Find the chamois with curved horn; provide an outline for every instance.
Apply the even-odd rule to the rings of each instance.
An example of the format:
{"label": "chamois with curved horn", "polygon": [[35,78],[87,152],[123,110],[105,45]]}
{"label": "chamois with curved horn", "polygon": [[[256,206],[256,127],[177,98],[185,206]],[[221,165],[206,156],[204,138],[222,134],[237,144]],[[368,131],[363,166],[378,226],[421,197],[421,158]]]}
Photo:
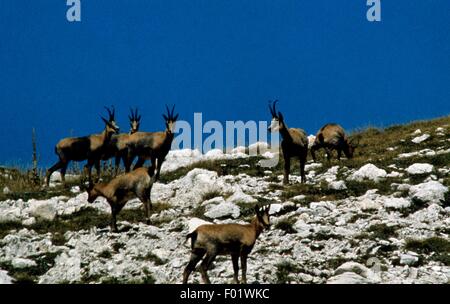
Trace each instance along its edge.
{"label": "chamois with curved horn", "polygon": [[282,113],[276,110],[277,99],[273,102],[269,102],[269,109],[272,116],[271,126],[267,129],[271,132],[279,131],[282,137],[281,146],[284,159],[284,175],[283,184],[289,184],[290,164],[291,158],[298,157],[300,162],[300,169],[301,181],[303,184],[306,180],[305,173],[305,166],[307,158],[308,148],[308,139],[304,130],[297,128],[288,128],[284,120]]}
{"label": "chamois with curved horn", "polygon": [[[105,149],[105,153],[102,157],[102,160],[107,160],[114,157],[115,159],[115,175],[116,177],[120,168],[121,159],[126,167],[128,154],[127,149],[127,144],[130,139],[130,135],[131,135],[139,131],[141,116],[138,112],[137,107],[134,111],[131,107],[130,109],[130,115],[128,115],[129,120],[130,124],[130,129],[129,133],[125,133],[117,134],[113,135],[109,144]],[[132,163],[133,159],[130,160]]]}
{"label": "chamois with curved horn", "polygon": [[112,217],[111,220],[111,231],[118,232],[116,221],[117,214],[119,213],[128,201],[134,198],[139,198],[144,206],[147,225],[150,224],[150,212],[152,208],[151,197],[151,190],[154,183],[154,177],[151,178],[147,168],[140,168],[129,173],[123,174],[116,177],[107,183],[99,183],[95,185],[90,185],[87,190],[88,194],[88,202],[92,203],[100,196],[105,197],[110,205]]}
{"label": "chamois with curved horn", "polygon": [[311,147],[311,155],[314,161],[317,159],[315,153],[318,149],[323,148],[325,149],[328,161],[332,160],[331,159],[332,150],[337,150],[337,159],[340,160],[343,151],[347,158],[352,158],[357,145],[354,141],[349,139],[346,135],[344,129],[339,125],[334,123],[330,123],[325,125],[317,132],[316,137],[312,146]]}
{"label": "chamois with curved horn", "polygon": [[60,160],[57,163],[48,169],[45,182],[48,187],[50,181],[50,177],[53,172],[60,169],[61,173],[62,182],[65,183],[65,175],[69,161],[81,161],[88,160],[84,171],[88,171],[89,183],[92,183],[91,174],[92,166],[95,165],[98,177],[100,176],[100,160],[113,135],[119,133],[119,127],[115,121],[115,112],[114,108],[110,109],[105,107],[108,112],[109,116],[108,120],[103,117],[101,117],[105,124],[105,128],[103,132],[99,134],[95,134],[83,137],[69,138],[65,138],[59,141],[55,147],[55,152]]}
{"label": "chamois with curved horn", "polygon": [[191,253],[190,260],[183,274],[183,284],[186,284],[191,273],[195,268],[198,262],[203,258],[200,268],[202,279],[204,283],[209,284],[210,281],[206,272],[217,255],[221,255],[230,254],[232,259],[235,283],[239,283],[238,275],[239,267],[239,258],[241,259],[242,277],[242,282],[246,285],[247,258],[252,250],[257,239],[263,230],[270,228],[270,220],[269,215],[270,205],[261,208],[255,207],[255,211],[256,215],[249,224],[208,224],[199,226],[192,233],[188,234],[186,239],[191,239]]}
{"label": "chamois with curved horn", "polygon": [[164,117],[166,127],[165,131],[157,132],[137,132],[130,136],[130,140],[127,144],[128,154],[126,168],[126,172],[129,172],[132,159],[137,156],[138,160],[134,168],[135,169],[142,167],[146,160],[151,160],[151,165],[148,172],[153,176],[156,168],[156,180],[159,179],[161,167],[164,160],[171,148],[172,142],[174,138],[174,134],[175,124],[178,118],[178,114],[174,115],[175,104],[170,111],[166,104],[167,115],[163,113],[163,119]]}

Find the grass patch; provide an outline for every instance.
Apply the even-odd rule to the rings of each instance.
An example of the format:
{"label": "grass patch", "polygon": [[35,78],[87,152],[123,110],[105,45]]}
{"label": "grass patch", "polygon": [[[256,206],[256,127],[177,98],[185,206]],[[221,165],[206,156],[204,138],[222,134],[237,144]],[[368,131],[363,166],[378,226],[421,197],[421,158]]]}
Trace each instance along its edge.
{"label": "grass patch", "polygon": [[370,237],[373,239],[380,239],[385,240],[390,238],[391,237],[396,237],[397,233],[395,227],[391,226],[387,226],[386,224],[376,224],[371,226],[366,230],[370,233]]}
{"label": "grass patch", "polygon": [[217,190],[210,190],[212,191],[205,192],[202,196],[202,202],[205,201],[218,197],[224,196],[221,191]]}
{"label": "grass patch", "polygon": [[299,273],[301,269],[297,266],[292,263],[287,261],[284,261],[275,265],[277,269],[276,272],[276,284],[285,284],[289,283],[293,280],[291,276],[289,276],[293,273]]}
{"label": "grass patch", "polygon": [[[142,205],[140,208],[136,209],[125,209],[120,212],[117,216],[117,221],[126,221],[132,223],[138,223],[142,222],[144,223],[146,222],[146,218],[144,208]],[[158,214],[163,211],[171,208],[171,205],[167,203],[154,203],[156,204],[152,204],[152,209],[149,214]]]}
{"label": "grass patch", "polygon": [[49,269],[53,267],[55,263],[55,259],[61,252],[47,252],[46,254],[28,257],[28,259],[34,260],[37,264],[34,266],[18,269],[14,268],[10,262],[6,263],[0,263],[0,268],[6,270],[11,277],[15,279],[15,283],[37,283],[38,277],[46,273]]}
{"label": "grass patch", "polygon": [[112,253],[108,250],[106,249],[104,250],[98,254],[98,257],[101,258],[110,259],[112,257]]}
{"label": "grass patch", "polygon": [[295,220],[292,218],[288,218],[280,221],[275,225],[275,228],[278,229],[285,231],[288,234],[292,234],[297,232],[293,227],[294,223],[295,225]]}
{"label": "grass patch", "polygon": [[2,222],[4,223],[0,223],[0,239],[2,239],[7,235],[9,234],[11,230],[18,230],[22,228],[24,226],[20,223],[22,222]]}
{"label": "grass patch", "polygon": [[450,242],[446,239],[439,237],[432,237],[425,239],[420,240],[418,239],[408,239],[406,242],[405,249],[420,253],[429,255],[429,259],[443,263],[446,266],[450,266]]}
{"label": "grass patch", "polygon": [[149,252],[144,256],[142,256],[138,258],[139,260],[150,261],[154,263],[157,266],[163,265],[167,263],[154,254],[150,252]]}

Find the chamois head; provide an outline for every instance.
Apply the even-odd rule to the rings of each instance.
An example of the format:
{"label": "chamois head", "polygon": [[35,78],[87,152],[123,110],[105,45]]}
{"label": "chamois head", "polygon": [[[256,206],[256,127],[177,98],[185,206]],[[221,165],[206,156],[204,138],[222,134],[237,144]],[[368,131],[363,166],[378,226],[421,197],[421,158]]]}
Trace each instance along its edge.
{"label": "chamois head", "polygon": [[109,119],[108,120],[103,117],[101,117],[104,122],[106,126],[105,129],[107,133],[112,134],[116,134],[118,133],[120,129],[118,125],[116,124],[115,119],[115,111],[114,107],[112,107],[112,111],[107,107],[104,108],[108,111],[109,117]]}
{"label": "chamois head", "polygon": [[270,204],[262,207],[255,206],[255,211],[259,225],[263,228],[268,229],[270,226],[270,220],[269,216]]}
{"label": "chamois head", "polygon": [[173,105],[172,110],[169,110],[168,106],[166,104],[167,115],[163,114],[163,117],[165,121],[166,126],[166,130],[171,133],[173,133],[175,129],[175,123],[178,117],[178,115],[177,113],[174,117],[174,111],[175,105]]}
{"label": "chamois head", "polygon": [[349,159],[353,157],[355,149],[358,145],[358,141],[357,143],[354,138],[352,139],[345,138],[345,144],[343,150],[343,151],[347,158],[349,158]]}
{"label": "chamois head", "polygon": [[271,124],[269,128],[268,129],[269,132],[276,132],[283,128],[284,128],[284,119],[282,113],[276,110],[276,104],[278,100],[273,101],[275,102],[269,101],[269,109],[272,116]]}
{"label": "chamois head", "polygon": [[140,126],[140,122],[141,116],[142,115],[138,114],[138,110],[137,107],[134,111],[132,110],[134,109],[130,108],[131,115],[128,115],[128,116],[130,123],[130,134],[134,134],[134,133],[138,132]]}
{"label": "chamois head", "polygon": [[92,203],[96,200],[99,195],[99,194],[94,185],[95,184],[89,183],[89,185],[88,187],[84,187],[88,194],[87,202]]}

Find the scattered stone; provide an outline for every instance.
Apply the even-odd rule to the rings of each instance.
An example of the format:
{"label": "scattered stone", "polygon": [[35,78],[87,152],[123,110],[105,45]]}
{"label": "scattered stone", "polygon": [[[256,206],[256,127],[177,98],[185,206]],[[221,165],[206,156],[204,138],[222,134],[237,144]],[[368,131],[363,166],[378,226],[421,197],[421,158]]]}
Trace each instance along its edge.
{"label": "scattered stone", "polygon": [[222,218],[231,216],[231,217],[235,218],[239,217],[240,213],[240,209],[237,205],[227,202],[223,202],[218,205],[208,208],[206,212],[205,211],[205,216],[212,219]]}
{"label": "scattered stone", "polygon": [[411,201],[405,198],[397,198],[391,197],[384,200],[384,207],[387,208],[400,209],[407,208],[411,206]]}
{"label": "scattered stone", "polygon": [[431,136],[428,134],[423,134],[423,135],[416,137],[411,140],[413,143],[418,144],[428,139]]}
{"label": "scattered stone", "polygon": [[371,282],[370,281],[363,277],[353,272],[346,272],[332,277],[327,280],[327,284],[368,284]]}
{"label": "scattered stone", "polygon": [[431,173],[434,169],[433,165],[426,163],[415,163],[407,168],[406,171],[409,174],[413,175],[420,174],[424,174]]}
{"label": "scattered stone", "polygon": [[336,190],[338,191],[347,189],[345,182],[340,180],[341,181],[333,181],[329,182],[328,187],[329,189]]}
{"label": "scattered stone", "polygon": [[30,203],[30,207],[28,211],[31,216],[39,218],[50,221],[54,220],[57,214],[57,202],[54,198],[49,200],[43,201],[34,201]]}
{"label": "scattered stone", "polygon": [[407,265],[412,266],[416,264],[419,260],[419,257],[414,255],[408,254],[400,254],[400,264],[403,265]]}
{"label": "scattered stone", "polygon": [[12,284],[13,280],[8,274],[6,271],[0,269],[0,285],[7,284]]}
{"label": "scattered stone", "polygon": [[348,179],[351,180],[362,181],[367,179],[370,180],[377,182],[386,177],[387,173],[384,169],[380,169],[374,165],[369,163],[365,165],[351,175]]}
{"label": "scattered stone", "polygon": [[409,191],[409,195],[413,198],[423,202],[434,203],[439,203],[444,200],[445,196],[444,194],[448,192],[448,188],[437,181],[430,181],[416,185],[410,187]]}
{"label": "scattered stone", "polygon": [[28,259],[20,258],[14,258],[11,264],[14,268],[19,269],[27,268],[37,266],[36,262],[32,260]]}

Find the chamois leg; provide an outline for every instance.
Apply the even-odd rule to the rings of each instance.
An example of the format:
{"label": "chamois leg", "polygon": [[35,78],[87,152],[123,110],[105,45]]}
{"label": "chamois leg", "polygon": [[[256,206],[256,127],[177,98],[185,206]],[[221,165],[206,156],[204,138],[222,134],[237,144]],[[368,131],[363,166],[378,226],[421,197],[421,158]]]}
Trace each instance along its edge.
{"label": "chamois leg", "polygon": [[[114,176],[117,176],[120,169],[120,162],[123,157],[120,155],[116,155],[115,158],[115,165]],[[125,163],[125,159],[123,162]]]}
{"label": "chamois leg", "polygon": [[92,177],[91,175],[92,171],[92,167],[94,163],[92,160],[88,160],[87,164],[84,166],[85,176],[87,173],[88,177],[88,179],[90,186],[92,183]]}
{"label": "chamois leg", "polygon": [[162,159],[157,159],[157,166],[155,180],[159,180],[161,167],[163,162]]}
{"label": "chamois leg", "polygon": [[241,258],[242,276],[242,282],[243,284],[247,284],[246,274],[247,268],[247,256],[249,256],[245,253],[243,253],[242,255],[241,253]]}
{"label": "chamois leg", "polygon": [[133,157],[128,154],[123,156],[123,160],[125,169],[125,173],[129,173],[130,171],[133,160]]}
{"label": "chamois leg", "polygon": [[193,249],[191,253],[191,255],[190,260],[183,273],[183,284],[187,284],[188,279],[190,274],[194,271],[197,264],[202,258],[206,252],[207,251],[205,251],[201,249]]}
{"label": "chamois leg", "polygon": [[284,175],[283,184],[289,184],[290,165],[290,157],[286,157],[285,155],[284,160]]}
{"label": "chamois leg", "polygon": [[319,147],[318,145],[313,145],[310,150],[313,161],[314,162],[316,162],[316,153],[315,155],[316,151],[320,148]]}
{"label": "chamois leg", "polygon": [[152,157],[151,160],[151,166],[150,166],[148,171],[150,176],[153,177],[155,173],[156,164],[157,160],[156,157]]}
{"label": "chamois leg", "polygon": [[239,270],[239,254],[235,253],[232,253],[231,255],[233,267],[234,275],[234,282],[237,284],[239,284],[238,274]]}
{"label": "chamois leg", "polygon": [[207,270],[208,270],[211,264],[214,260],[217,254],[217,252],[215,249],[211,251],[208,251],[205,257],[202,262],[200,269],[203,281],[206,284],[211,284],[211,283],[207,274]]}
{"label": "chamois leg", "polygon": [[94,164],[96,171],[97,175],[96,178],[96,182],[98,182],[99,181],[101,177],[101,173],[100,160],[96,160]]}
{"label": "chamois leg", "polygon": [[146,159],[144,158],[139,157],[138,160],[135,165],[133,170],[134,170],[143,166],[145,162]]}
{"label": "chamois leg", "polygon": [[121,200],[116,197],[113,197],[112,201],[110,202],[112,218],[111,221],[111,228],[113,232],[118,232],[117,224],[117,220],[116,219],[118,214],[122,209],[124,206],[124,204],[119,201]]}
{"label": "chamois leg", "polygon": [[50,179],[51,175],[54,171],[58,170],[64,167],[65,164],[67,166],[66,162],[59,160],[57,163],[47,170],[46,179],[46,185],[49,186]]}
{"label": "chamois leg", "polygon": [[66,185],[65,180],[65,176],[68,165],[67,161],[66,163],[63,163],[63,165],[61,169],[61,177],[62,183],[65,187]]}
{"label": "chamois leg", "polygon": [[118,232],[117,224],[116,221],[116,217],[118,212],[116,208],[112,204],[111,207],[111,215],[112,213],[111,221],[111,230],[114,232]]}
{"label": "chamois leg", "polygon": [[150,211],[152,210],[152,206],[151,202],[150,193],[145,193],[141,199],[144,205],[144,208],[146,220],[146,224],[149,225],[150,223]]}
{"label": "chamois leg", "polygon": [[332,152],[330,148],[327,147],[325,148],[326,152],[327,159],[330,163],[331,160]]}
{"label": "chamois leg", "polygon": [[305,167],[307,155],[307,150],[306,152],[300,155],[299,157],[300,163],[300,167],[301,183],[305,183],[306,181],[305,171]]}

